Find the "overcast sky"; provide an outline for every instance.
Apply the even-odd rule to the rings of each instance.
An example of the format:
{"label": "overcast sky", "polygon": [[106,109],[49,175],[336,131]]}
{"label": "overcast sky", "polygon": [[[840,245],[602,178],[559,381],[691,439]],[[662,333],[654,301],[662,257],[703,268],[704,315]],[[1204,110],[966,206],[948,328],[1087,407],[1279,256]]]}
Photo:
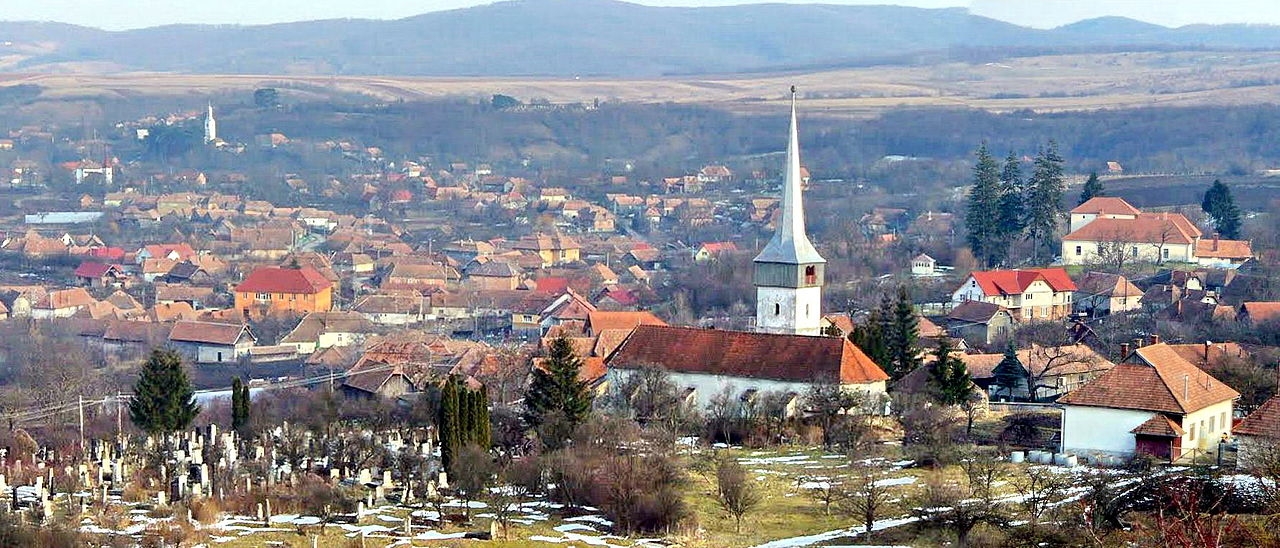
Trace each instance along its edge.
{"label": "overcast sky", "polygon": [[[62,0],[0,0],[0,20],[58,21],[115,30],[179,23],[258,24],[315,19],[346,18],[396,19],[426,12],[490,3],[483,0]],[[823,0],[824,3],[853,4],[896,4],[930,8],[969,7],[974,13],[1029,26],[1049,28],[1084,19],[1106,15],[1120,15],[1168,26],[1178,26],[1195,23],[1255,23],[1280,24],[1280,1],[1274,0],[856,0]],[[748,3],[743,0],[636,0],[641,4],[691,6],[730,5]],[[793,0],[773,0],[800,3]]]}

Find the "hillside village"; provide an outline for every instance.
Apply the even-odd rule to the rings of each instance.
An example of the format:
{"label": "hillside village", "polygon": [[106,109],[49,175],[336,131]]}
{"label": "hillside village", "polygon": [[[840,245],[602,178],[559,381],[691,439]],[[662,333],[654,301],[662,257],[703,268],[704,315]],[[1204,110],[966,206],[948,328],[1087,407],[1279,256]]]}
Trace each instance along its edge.
{"label": "hillside village", "polygon": [[[787,537],[762,531],[731,537],[724,512],[749,528],[750,510],[714,512],[689,502],[706,529],[643,512],[568,482],[615,476],[601,465],[659,466],[600,440],[654,444],[666,455],[730,454],[709,475],[746,463],[777,500],[847,487],[842,504],[872,495],[877,481],[891,481],[898,499],[935,494],[927,469],[956,469],[997,453],[1005,474],[1120,474],[1150,460],[1129,483],[1173,481],[1182,466],[1221,465],[1232,473],[1271,476],[1280,421],[1275,369],[1280,353],[1280,293],[1270,286],[1276,251],[1221,234],[1216,223],[1188,209],[1143,211],[1118,196],[1097,195],[1061,212],[1050,239],[989,267],[962,243],[967,224],[961,212],[871,206],[837,227],[812,213],[846,182],[815,179],[802,164],[795,95],[782,165],[731,167],[722,163],[645,182],[614,168],[590,180],[544,177],[487,163],[386,157],[379,146],[348,140],[308,142],[271,132],[244,144],[220,138],[215,108],[118,123],[116,140],[154,145],[152,131],[199,122],[199,145],[223,167],[174,169],[173,163],[118,160],[97,142],[58,141],[83,159],[56,163],[34,160],[58,128],[14,127],[0,145],[9,168],[0,255],[0,346],[5,370],[0,412],[9,423],[0,492],[47,524],[67,515],[86,516],[80,533],[141,540],[179,522],[200,524],[182,534],[216,544],[295,529],[316,539],[333,523],[341,535],[397,542],[503,537],[548,542],[620,542],[661,534],[696,545],[747,546]],[[176,351],[204,409],[194,424],[145,441],[120,418],[129,392],[157,348]],[[1013,493],[994,493],[990,483],[935,514],[888,503],[866,523],[811,516],[833,534],[803,546],[898,528],[905,544],[926,525],[944,531],[967,518],[980,529],[1027,519]],[[567,364],[589,399],[590,416],[626,417],[629,427],[580,415],[562,432],[554,419],[529,417],[531,385]],[[323,179],[285,173],[267,183],[229,166],[254,150],[305,151],[346,159],[352,167]],[[440,402],[449,393],[483,394],[483,434],[474,446],[446,440]],[[228,426],[228,392],[233,382],[248,386],[256,422]],[[1009,509],[1002,517],[956,517],[967,499]],[[276,203],[235,190],[250,186],[286,188]],[[830,479],[790,466],[787,461],[833,463]],[[1061,485],[1049,506],[1086,496]],[[631,478],[630,491],[675,489]],[[467,465],[487,459],[504,468],[479,472]],[[156,511],[182,503],[186,520]],[[521,481],[517,464],[544,465]],[[1056,257],[1035,257],[1040,244],[1059,250]]]}

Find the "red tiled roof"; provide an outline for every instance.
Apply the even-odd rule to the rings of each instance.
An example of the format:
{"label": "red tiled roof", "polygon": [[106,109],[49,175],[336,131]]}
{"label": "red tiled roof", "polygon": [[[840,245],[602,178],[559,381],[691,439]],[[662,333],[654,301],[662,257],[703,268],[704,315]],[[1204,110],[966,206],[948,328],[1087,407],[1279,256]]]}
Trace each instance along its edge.
{"label": "red tiled roof", "polygon": [[1023,294],[1035,281],[1042,280],[1048,284],[1054,292],[1073,291],[1078,288],[1063,268],[1045,268],[1038,269],[975,271],[970,274],[978,283],[986,295],[992,296],[999,295],[1014,295]]}
{"label": "red tiled roof", "polygon": [[1245,302],[1240,305],[1242,313],[1246,313],[1250,321],[1255,322],[1265,322],[1280,318],[1280,302],[1255,301],[1253,302]]}
{"label": "red tiled roof", "polygon": [[1273,396],[1256,410],[1231,429],[1234,434],[1241,435],[1261,436],[1271,438],[1280,438],[1280,396]]}
{"label": "red tiled roof", "polygon": [[1142,424],[1132,430],[1133,434],[1174,438],[1184,436],[1184,430],[1176,423],[1163,414],[1156,414]]}
{"label": "red tiled roof", "polygon": [[114,270],[119,274],[118,267],[114,265],[94,262],[84,262],[75,270],[74,275],[78,277],[87,278],[99,278]]}
{"label": "red tiled roof", "polygon": [[308,266],[299,268],[261,267],[256,269],[240,284],[235,287],[235,292],[310,294],[316,294],[332,286],[332,282],[327,279],[317,270]]}
{"label": "red tiled roof", "polygon": [[562,293],[568,289],[570,282],[567,278],[557,277],[540,278],[535,282],[537,291],[557,293]]}
{"label": "red tiled roof", "polygon": [[1180,357],[1168,344],[1161,343],[1137,349],[1128,362],[1121,363],[1058,401],[1063,404],[1141,410],[1183,415],[1239,397],[1239,393]]}
{"label": "red tiled roof", "polygon": [[634,312],[622,311],[602,311],[596,310],[588,313],[587,324],[588,328],[594,333],[612,329],[631,329],[639,325],[653,325],[664,326],[668,324],[648,311],[638,311]]}
{"label": "red tiled roof", "polygon": [[1160,244],[1191,244],[1203,233],[1182,215],[1175,213],[1144,213],[1133,219],[1123,219],[1101,218],[1092,221],[1064,237],[1063,241],[1106,242],[1118,241],[1122,242]]}
{"label": "red tiled roof", "polygon": [[845,338],[756,333],[709,329],[642,325],[637,328],[607,360],[609,366],[625,368],[649,364],[659,365],[673,372],[702,374],[802,382],[817,382],[826,379],[836,379],[845,384],[859,384],[888,380],[888,375],[859,349]]}
{"label": "red tiled roof", "polygon": [[1252,258],[1253,254],[1250,241],[1243,240],[1203,239],[1197,242],[1195,253],[1195,257],[1235,259],[1245,259]]}
{"label": "red tiled roof", "polygon": [[242,332],[252,337],[252,333],[247,333],[248,327],[242,324],[238,324],[192,321],[180,321],[175,323],[169,337],[169,341],[227,345],[233,345],[241,338]]}
{"label": "red tiled roof", "polygon": [[1117,197],[1094,197],[1069,211],[1073,214],[1125,215],[1138,215],[1141,211],[1124,200]]}

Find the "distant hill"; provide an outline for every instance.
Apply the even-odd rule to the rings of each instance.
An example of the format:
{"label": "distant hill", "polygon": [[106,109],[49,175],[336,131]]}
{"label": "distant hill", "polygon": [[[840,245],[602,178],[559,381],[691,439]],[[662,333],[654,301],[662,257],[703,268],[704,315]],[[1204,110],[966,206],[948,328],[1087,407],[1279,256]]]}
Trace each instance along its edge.
{"label": "distant hill", "polygon": [[1172,29],[1117,17],[1098,18],[1050,30],[1032,29],[970,14],[962,8],[928,9],[888,6],[764,4],[700,8],[651,7],[610,0],[516,0],[463,9],[431,13],[393,21],[331,20],[256,26],[178,25],[117,32],[46,23],[0,23],[0,68],[9,71],[78,70],[82,67],[117,67],[124,70],[165,71],[198,73],[477,76],[638,76],[725,73],[844,64],[902,58],[912,54],[974,48],[1111,48],[1135,45],[1179,47],[1242,48],[1280,47],[1280,26],[1200,25]]}

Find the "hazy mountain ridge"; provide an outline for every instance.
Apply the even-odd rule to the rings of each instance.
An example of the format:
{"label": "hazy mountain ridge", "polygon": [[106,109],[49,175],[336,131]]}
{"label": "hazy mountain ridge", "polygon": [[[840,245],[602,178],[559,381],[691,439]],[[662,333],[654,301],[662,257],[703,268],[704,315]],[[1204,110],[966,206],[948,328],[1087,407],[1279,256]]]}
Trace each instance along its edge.
{"label": "hazy mountain ridge", "polygon": [[[23,55],[9,70],[61,69],[71,63],[98,62],[134,70],[206,73],[448,75],[487,76],[522,75],[547,76],[599,75],[618,76],[725,73],[890,58],[912,53],[962,48],[1019,47],[1056,47],[1152,45],[1236,48],[1280,47],[1280,26],[1196,25],[1173,29],[1118,17],[1097,18],[1050,30],[1027,28],[971,14],[961,8],[925,9],[907,7],[769,4],[698,8],[651,7],[609,0],[516,0],[489,5],[432,13],[391,21],[340,19],[256,26],[174,25],[116,32],[52,23],[0,23],[0,55]],[[33,48],[34,43],[56,46]]]}

